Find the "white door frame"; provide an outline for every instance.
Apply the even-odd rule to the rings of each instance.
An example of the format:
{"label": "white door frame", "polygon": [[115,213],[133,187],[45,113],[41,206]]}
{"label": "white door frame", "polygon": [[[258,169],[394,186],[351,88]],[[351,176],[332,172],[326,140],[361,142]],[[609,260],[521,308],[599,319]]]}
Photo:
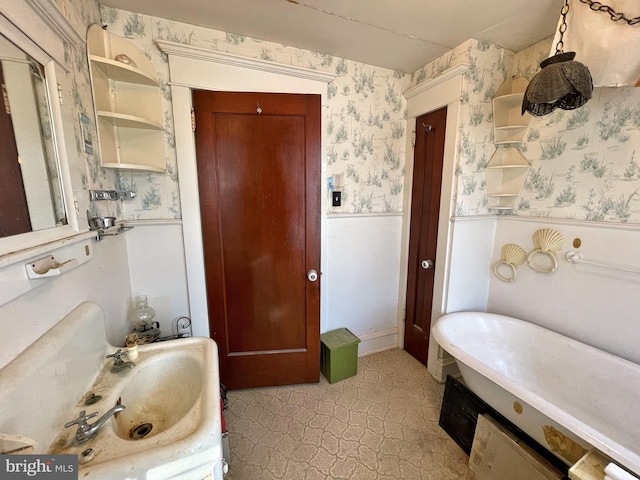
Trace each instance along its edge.
{"label": "white door frame", "polygon": [[[180,195],[181,202],[189,303],[194,335],[209,336],[209,329],[203,248],[194,135],[192,128],[192,88],[215,91],[317,94],[321,95],[322,114],[321,123],[321,151],[322,165],[321,180],[326,177],[326,126],[327,84],[337,76],[328,73],[286,65],[170,42],[157,40],[157,45],[168,55],[169,63]],[[326,225],[327,209],[326,202],[322,202],[321,217],[321,270],[325,268]],[[321,326],[324,322],[324,310],[326,289],[321,282]]]}
{"label": "white door frame", "polygon": [[[416,132],[416,118],[443,107],[447,107],[447,114],[439,217],[435,265],[432,313],[432,319],[436,319],[447,311],[448,284],[450,265],[450,254],[453,235],[453,224],[452,219],[455,215],[455,204],[456,180],[455,168],[459,160],[458,149],[461,100],[463,94],[464,74],[468,69],[469,64],[460,64],[446,71],[439,76],[416,86],[402,93],[408,101],[407,118],[407,138],[405,166],[404,209],[402,232],[398,316],[399,348],[404,347],[404,321],[406,314],[406,307],[408,254],[414,155],[413,135],[408,132]],[[429,343],[427,370],[439,381],[444,381],[451,361],[446,357],[444,351],[431,336]]]}

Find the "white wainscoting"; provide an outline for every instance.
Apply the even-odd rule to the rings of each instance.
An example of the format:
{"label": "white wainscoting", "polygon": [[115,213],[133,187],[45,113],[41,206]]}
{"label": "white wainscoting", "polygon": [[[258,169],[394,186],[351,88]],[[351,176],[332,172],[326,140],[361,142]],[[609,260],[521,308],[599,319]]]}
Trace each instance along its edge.
{"label": "white wainscoting", "polygon": [[322,333],[339,328],[347,328],[362,340],[359,346],[359,356],[398,347],[397,311],[400,264],[400,250],[402,214],[373,214],[353,215],[328,215],[327,226],[326,267],[322,274],[326,302],[324,320],[321,327]]}
{"label": "white wainscoting", "polygon": [[489,287],[490,265],[496,226],[496,216],[471,216],[469,217],[456,217],[452,219],[453,225],[452,229],[453,235],[451,244],[449,277],[445,309],[445,313],[474,310],[486,311]]}
{"label": "white wainscoting", "polygon": [[[640,320],[637,294],[640,290],[640,273],[630,273],[586,265],[573,265],[565,259],[566,251],[574,250],[581,252],[586,260],[614,265],[640,271],[640,226],[577,221],[504,217],[499,219],[497,228],[492,261],[499,259],[501,246],[507,243],[517,243],[528,252],[533,250],[532,234],[540,228],[551,228],[563,234],[565,242],[558,256],[558,269],[553,273],[546,274],[535,272],[525,264],[519,267],[517,281],[512,283],[503,282],[491,275],[488,306],[489,311],[508,315],[529,321],[640,364],[640,349],[637,344],[640,337]],[[581,248],[574,249],[572,243],[578,237],[581,241]]]}
{"label": "white wainscoting", "polygon": [[[443,313],[449,313],[461,311],[486,311],[490,273],[487,267],[490,263],[496,226],[496,216],[470,216],[468,217],[454,217],[450,219],[452,224],[450,228],[451,238],[448,255],[449,259],[449,269],[446,276],[447,280],[444,288]],[[440,382],[446,381],[446,375],[459,376],[459,370],[453,357],[441,348],[434,348],[437,343],[431,335],[429,353],[429,372]],[[435,316],[432,321],[436,320]]]}
{"label": "white wainscoting", "polygon": [[[189,316],[189,303],[182,226],[181,220],[168,220],[146,221],[127,222],[135,228],[126,234],[129,263],[132,299],[139,295],[147,295],[149,304],[156,312],[155,321],[159,322],[162,336],[174,335],[175,320],[182,316]],[[208,323],[201,323],[192,327],[194,335],[209,336]]]}
{"label": "white wainscoting", "polygon": [[[123,235],[106,237],[100,242],[90,241],[93,257],[90,261],[25,293],[0,307],[0,368],[9,362],[52,327],[79,304],[85,301],[92,301],[101,305],[105,313],[108,341],[114,345],[122,345],[128,324],[126,315],[131,289],[129,275],[129,268],[125,236],[132,232],[128,232]],[[19,282],[26,274],[21,264],[22,271],[13,278]]]}

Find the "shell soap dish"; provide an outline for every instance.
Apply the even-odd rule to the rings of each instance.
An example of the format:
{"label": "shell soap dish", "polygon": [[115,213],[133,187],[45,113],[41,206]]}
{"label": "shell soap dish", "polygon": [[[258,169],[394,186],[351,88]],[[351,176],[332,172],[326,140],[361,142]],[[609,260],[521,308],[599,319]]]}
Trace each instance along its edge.
{"label": "shell soap dish", "polygon": [[534,247],[541,252],[551,252],[556,253],[561,249],[564,243],[564,238],[562,234],[552,229],[540,229],[534,233],[533,238]]}

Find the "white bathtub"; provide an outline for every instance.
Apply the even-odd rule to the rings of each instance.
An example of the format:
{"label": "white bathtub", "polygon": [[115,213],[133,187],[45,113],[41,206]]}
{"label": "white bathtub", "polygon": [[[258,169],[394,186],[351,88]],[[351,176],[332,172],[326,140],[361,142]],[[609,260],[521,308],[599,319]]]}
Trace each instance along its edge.
{"label": "white bathtub", "polygon": [[[564,451],[575,447],[569,440],[558,448],[558,442],[565,439],[565,435],[575,440],[587,450],[592,446],[636,474],[640,476],[640,365],[633,363],[525,321],[494,314],[478,312],[462,312],[444,315],[433,324],[432,333],[437,342],[455,358],[467,386],[486,402],[566,462],[571,464],[574,459]],[[518,407],[514,402],[522,404],[523,413],[517,413]]]}

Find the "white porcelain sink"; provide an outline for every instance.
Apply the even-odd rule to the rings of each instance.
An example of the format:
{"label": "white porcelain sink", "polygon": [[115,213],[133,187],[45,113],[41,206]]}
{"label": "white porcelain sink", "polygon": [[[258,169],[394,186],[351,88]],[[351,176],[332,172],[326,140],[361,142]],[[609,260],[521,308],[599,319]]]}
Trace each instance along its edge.
{"label": "white porcelain sink", "polygon": [[[92,459],[80,464],[78,478],[85,480],[109,479],[145,480],[176,479],[199,480],[213,473],[214,480],[222,479],[221,421],[217,346],[210,338],[194,337],[140,346],[136,366],[118,373],[110,373],[113,361],[104,357],[117,351],[107,340],[103,308],[92,302],[83,302],[8,364],[0,370],[0,445],[27,444],[36,454],[59,453],[77,454],[80,459]],[[83,409],[87,415],[97,411],[98,416],[87,421],[91,424],[119,403],[127,408],[103,424],[96,436],[86,443],[78,444],[75,438],[76,426],[64,428],[64,424],[78,417]],[[86,403],[92,393],[100,401]],[[81,455],[90,448],[92,456]]]}
{"label": "white porcelain sink", "polygon": [[[212,473],[222,456],[220,440],[221,430],[217,347],[211,339],[196,337],[139,346],[140,355],[134,361],[136,366],[117,373],[110,372],[113,361],[105,360],[103,368],[85,396],[60,424],[74,419],[82,409],[88,414],[97,411],[99,416],[87,422],[91,423],[117,404],[125,405],[125,410],[117,414],[104,424],[93,439],[80,445],[75,438],[76,426],[63,429],[49,448],[49,453],[72,453],[80,456],[79,478],[88,479],[161,479],[172,478],[201,479]],[[91,395],[101,400],[89,405],[84,404]],[[82,455],[90,447],[92,453]]]}
{"label": "white porcelain sink", "polygon": [[[122,373],[127,375],[126,383],[119,393],[120,403],[126,406],[125,410],[114,417],[114,429],[117,435],[124,439],[137,440],[154,436],[172,427],[187,415],[202,395],[203,378],[206,374],[202,363],[188,351],[177,351],[169,355],[156,354],[139,363],[138,367]],[[193,415],[199,418],[200,409],[194,409]]]}

